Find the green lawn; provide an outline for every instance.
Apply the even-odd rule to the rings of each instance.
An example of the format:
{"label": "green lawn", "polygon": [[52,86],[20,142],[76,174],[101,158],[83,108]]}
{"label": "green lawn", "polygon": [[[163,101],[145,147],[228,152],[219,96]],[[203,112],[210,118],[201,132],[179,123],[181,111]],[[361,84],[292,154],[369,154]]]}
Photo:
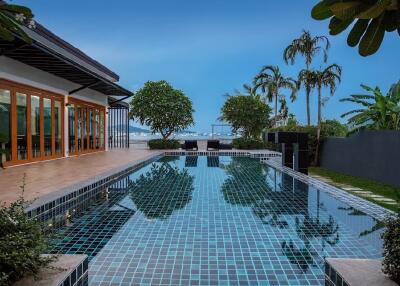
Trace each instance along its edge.
{"label": "green lawn", "polygon": [[[353,176],[325,169],[318,167],[309,167],[309,173],[317,175],[331,179],[334,183],[345,184],[360,188],[366,191],[369,191],[375,194],[379,195],[396,200],[398,200],[400,195],[400,188],[392,186],[375,181],[368,179]],[[376,201],[372,198],[362,197],[377,204],[389,209],[396,211],[399,209],[396,205],[389,205],[382,202]],[[355,192],[351,194],[357,195]]]}

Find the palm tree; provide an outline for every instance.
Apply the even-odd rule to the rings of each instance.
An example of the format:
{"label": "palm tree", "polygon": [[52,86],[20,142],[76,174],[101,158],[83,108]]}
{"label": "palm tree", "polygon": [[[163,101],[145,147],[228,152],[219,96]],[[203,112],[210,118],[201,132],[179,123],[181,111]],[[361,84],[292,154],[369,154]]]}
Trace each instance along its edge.
{"label": "palm tree", "polygon": [[25,42],[30,43],[33,41],[30,38],[26,33],[21,27],[26,25],[30,28],[35,28],[35,23],[33,19],[34,16],[29,8],[23,6],[6,4],[6,3],[0,0],[0,38],[1,38],[7,41],[13,41],[15,38],[15,34],[22,38]]}
{"label": "palm tree", "polygon": [[[303,34],[298,38],[293,40],[292,42],[284,51],[283,57],[287,65],[289,62],[293,65],[298,54],[304,57],[306,65],[306,70],[309,71],[314,57],[322,50],[324,57],[324,62],[326,62],[328,57],[327,52],[330,47],[330,43],[327,37],[323,36],[318,36],[312,37],[309,31],[303,30]],[[299,74],[299,85],[303,84],[305,88],[306,92],[306,102],[307,120],[307,124],[311,125],[310,104],[311,86],[309,81],[304,81],[302,77],[301,78]],[[320,46],[320,42],[324,44],[324,46]]]}
{"label": "palm tree", "polygon": [[270,102],[274,101],[274,109],[275,119],[278,115],[278,100],[284,102],[285,95],[280,93],[280,89],[285,88],[290,89],[291,93],[290,97],[293,102],[296,97],[297,87],[296,89],[297,83],[295,80],[290,77],[284,77],[280,71],[279,66],[268,66],[263,67],[260,72],[256,75],[253,82],[255,90],[260,88],[264,95],[266,100]]}
{"label": "palm tree", "polygon": [[344,98],[339,101],[344,102],[352,102],[363,106],[363,108],[358,108],[345,113],[341,115],[342,118],[347,116],[352,115],[348,120],[348,123],[355,127],[350,133],[365,129],[380,130],[390,129],[395,130],[400,130],[400,82],[391,87],[390,91],[386,96],[382,94],[381,90],[377,87],[374,89],[364,85],[360,85],[363,89],[372,93],[374,95],[362,94],[352,95],[348,98]]}
{"label": "palm tree", "polygon": [[342,67],[336,64],[333,64],[322,70],[313,71],[313,87],[318,90],[318,107],[317,130],[317,144],[316,148],[315,165],[318,161],[318,156],[320,141],[321,126],[321,122],[322,116],[321,117],[322,105],[323,105],[321,93],[323,87],[329,88],[331,96],[333,95],[336,89],[337,85],[341,80]]}

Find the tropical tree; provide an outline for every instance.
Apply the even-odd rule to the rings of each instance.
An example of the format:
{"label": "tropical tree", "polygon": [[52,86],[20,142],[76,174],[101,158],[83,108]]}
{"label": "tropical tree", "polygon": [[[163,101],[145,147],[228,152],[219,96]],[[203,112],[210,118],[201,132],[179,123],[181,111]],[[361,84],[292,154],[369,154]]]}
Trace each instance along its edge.
{"label": "tropical tree", "polygon": [[173,88],[168,82],[163,80],[156,82],[149,81],[145,83],[144,87],[137,91],[130,104],[130,118],[138,120],[142,125],[144,124],[150,127],[153,133],[159,132],[162,135],[163,139],[167,139],[172,133],[181,131],[193,124],[193,112],[192,103],[188,97],[181,91]]}
{"label": "tropical tree", "polygon": [[240,132],[245,139],[258,138],[264,128],[268,123],[270,111],[269,106],[262,101],[259,95],[244,95],[238,92],[233,96],[229,95],[221,110],[222,115],[219,120],[224,120],[232,125],[233,132]]}
{"label": "tropical tree", "polygon": [[377,87],[374,89],[365,85],[361,85],[362,88],[367,91],[372,93],[372,95],[368,94],[358,94],[350,95],[350,97],[341,99],[340,102],[350,102],[361,105],[363,107],[352,110],[341,115],[342,118],[351,115],[347,123],[353,127],[353,129],[350,133],[365,129],[380,130],[392,129],[393,130],[400,130],[400,80],[398,83],[393,85],[386,96],[382,94],[381,90]]}
{"label": "tropical tree", "polygon": [[331,96],[333,95],[336,89],[337,85],[341,80],[341,75],[342,69],[338,64],[333,64],[322,70],[317,70],[313,72],[313,87],[317,88],[318,94],[318,105],[317,128],[317,142],[315,160],[315,165],[318,161],[318,155],[320,142],[321,132],[322,113],[322,109],[323,101],[321,92],[323,87],[329,88]]}
{"label": "tropical tree", "polygon": [[23,6],[17,5],[13,5],[0,1],[0,38],[1,38],[7,41],[13,41],[15,38],[15,34],[22,38],[25,42],[30,43],[32,41],[26,33],[21,26],[27,26],[30,28],[35,28],[34,16],[32,12],[29,8]]}
{"label": "tropical tree", "polygon": [[310,100],[312,85],[307,76],[309,74],[311,65],[314,58],[318,53],[322,51],[324,56],[324,62],[326,62],[328,57],[327,51],[329,50],[330,46],[330,42],[326,36],[318,36],[312,37],[311,32],[303,30],[302,35],[298,38],[293,40],[292,42],[284,51],[283,57],[287,65],[289,62],[293,65],[298,54],[305,58],[306,68],[306,72],[304,72],[298,76],[298,88],[300,88],[301,84],[304,86],[306,93],[306,103],[307,119],[307,123],[310,127],[311,121],[310,104]]}
{"label": "tropical tree", "polygon": [[322,0],[313,7],[311,14],[314,19],[321,20],[330,19],[329,28],[331,35],[336,35],[341,33],[355,21],[356,21],[348,35],[347,42],[349,46],[354,47],[358,45],[359,54],[363,56],[368,56],[374,54],[379,48],[386,32],[397,32],[400,36],[400,2],[397,0],[354,0],[350,1],[336,0]]}
{"label": "tropical tree", "polygon": [[292,90],[290,97],[293,102],[296,97],[297,88],[296,87],[296,81],[289,77],[285,77],[280,71],[279,66],[264,66],[261,70],[255,77],[253,83],[256,90],[260,89],[266,97],[264,98],[270,102],[274,101],[274,112],[275,120],[278,116],[278,102],[280,99],[281,103],[286,103],[284,94],[280,93],[280,89],[284,88]]}

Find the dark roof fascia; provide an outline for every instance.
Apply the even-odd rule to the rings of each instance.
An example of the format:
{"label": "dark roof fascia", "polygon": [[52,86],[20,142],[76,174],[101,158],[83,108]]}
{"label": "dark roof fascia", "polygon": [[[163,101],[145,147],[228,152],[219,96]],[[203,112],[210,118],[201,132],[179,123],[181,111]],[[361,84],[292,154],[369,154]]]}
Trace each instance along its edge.
{"label": "dark roof fascia", "polygon": [[56,35],[52,32],[39,23],[35,22],[35,26],[37,26],[33,29],[24,28],[29,31],[26,32],[35,40],[41,42],[42,39],[38,38],[33,34],[36,34],[59,47],[63,49],[67,52],[90,65],[95,69],[96,69],[102,73],[107,75],[111,81],[119,81],[119,76],[103,65],[72,45]]}
{"label": "dark roof fascia", "polygon": [[74,61],[68,58],[61,54],[59,54],[53,50],[46,46],[41,43],[34,41],[32,45],[33,46],[59,59],[88,74],[110,86],[111,86],[120,91],[119,95],[118,93],[113,96],[125,96],[132,95],[134,94],[130,91],[124,88],[113,82],[102,77],[83,66],[80,65]]}

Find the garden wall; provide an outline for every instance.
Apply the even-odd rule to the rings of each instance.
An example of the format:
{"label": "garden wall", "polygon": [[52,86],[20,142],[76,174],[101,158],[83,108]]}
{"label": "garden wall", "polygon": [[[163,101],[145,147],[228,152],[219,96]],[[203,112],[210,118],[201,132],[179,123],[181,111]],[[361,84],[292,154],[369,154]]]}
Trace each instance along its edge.
{"label": "garden wall", "polygon": [[367,178],[400,187],[400,131],[363,131],[345,138],[341,138],[333,137],[325,139],[322,145],[320,161],[320,166],[327,169],[355,176]]}

